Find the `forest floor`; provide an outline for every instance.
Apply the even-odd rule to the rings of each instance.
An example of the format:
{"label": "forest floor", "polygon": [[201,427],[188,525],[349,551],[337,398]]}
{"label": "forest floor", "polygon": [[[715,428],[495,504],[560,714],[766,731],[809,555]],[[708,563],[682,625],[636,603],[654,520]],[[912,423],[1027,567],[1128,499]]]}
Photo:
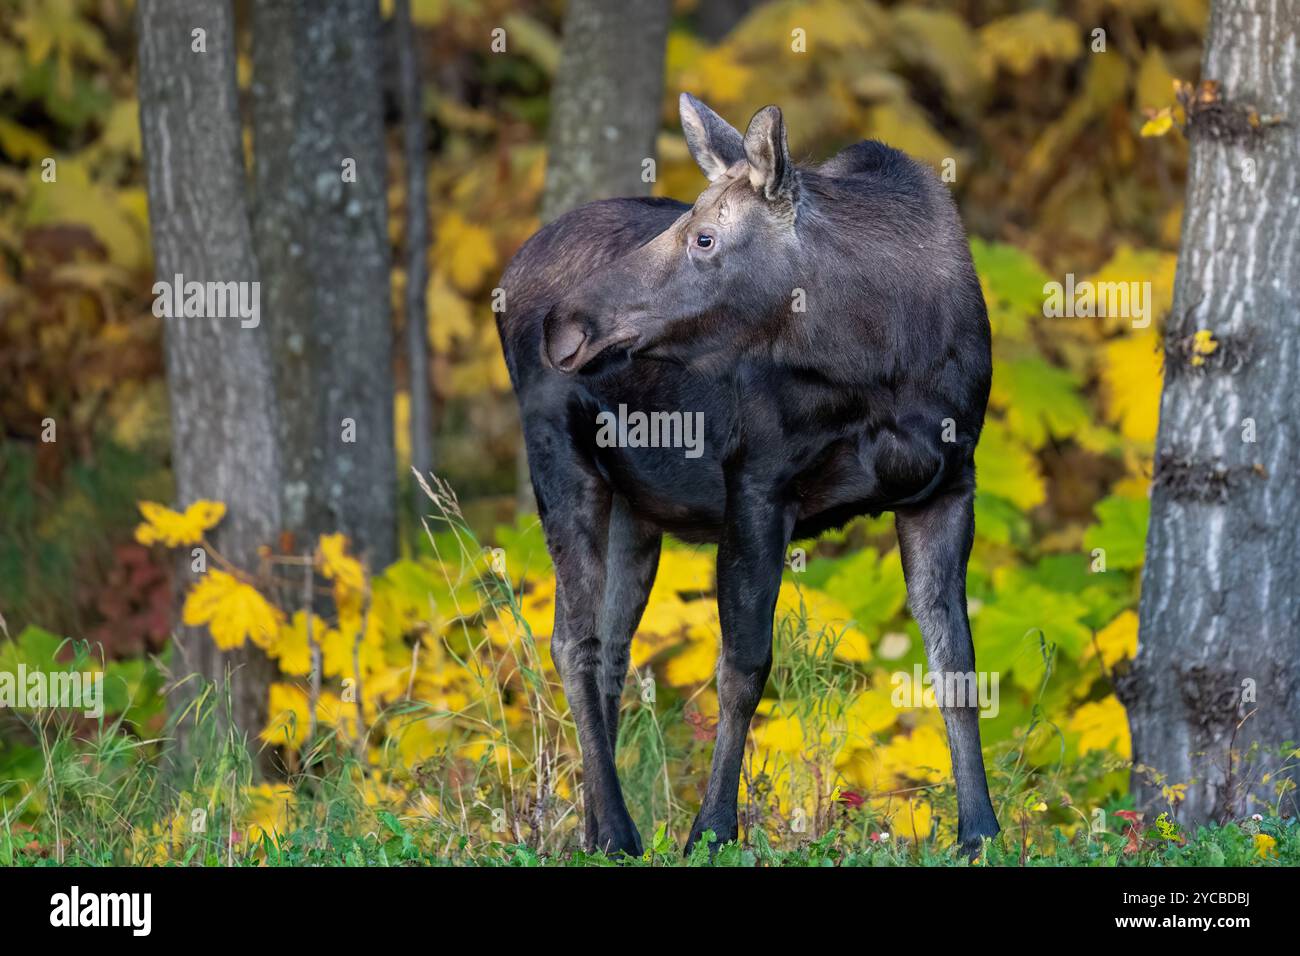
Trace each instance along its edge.
{"label": "forest floor", "polygon": [[[189,866],[212,867],[285,866],[666,867],[963,867],[967,866],[1126,867],[1300,866],[1300,827],[1295,819],[1267,815],[1184,831],[1161,816],[1149,827],[1125,812],[1113,821],[1115,832],[1056,826],[1017,827],[1014,820],[1003,820],[1004,830],[971,862],[946,838],[911,840],[874,830],[866,823],[832,829],[813,839],[786,833],[777,847],[763,828],[749,830],[740,843],[728,843],[711,856],[703,842],[685,856],[680,837],[661,824],[653,834],[643,834],[647,851],[639,858],[578,850],[574,830],[558,851],[540,851],[528,842],[497,841],[470,834],[448,819],[368,807],[363,793],[341,794],[319,788],[314,804],[302,799],[294,807],[294,820],[317,820],[321,823],[271,831],[252,825],[241,832],[218,807],[210,818],[172,803],[166,808],[151,795],[118,791],[119,802],[78,799],[87,793],[67,790],[56,803],[47,803],[33,823],[5,823],[0,829],[0,866]],[[63,778],[70,781],[75,773],[64,766]]]}

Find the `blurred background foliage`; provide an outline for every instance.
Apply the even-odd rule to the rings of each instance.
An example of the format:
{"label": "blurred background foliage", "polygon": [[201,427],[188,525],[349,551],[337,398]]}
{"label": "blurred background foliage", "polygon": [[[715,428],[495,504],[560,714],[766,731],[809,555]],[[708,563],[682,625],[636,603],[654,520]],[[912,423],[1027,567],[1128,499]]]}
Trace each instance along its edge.
{"label": "blurred background foliage", "polygon": [[[1206,0],[921,0],[787,0],[734,6],[744,15],[722,25],[702,0],[677,0],[668,41],[656,194],[691,200],[704,185],[677,126],[676,93],[691,91],[740,128],[767,102],[784,108],[793,154],[814,162],[863,137],[883,139],[941,170],[949,166],[996,333],[992,411],[978,452],[979,494],[969,596],[979,667],[1001,673],[1000,713],[983,723],[999,810],[1051,791],[1050,820],[1074,828],[1083,820],[1075,805],[1123,806],[1129,733],[1109,678],[1136,651],[1136,606],[1161,375],[1159,334],[1171,297],[1186,159],[1181,137],[1141,138],[1143,111],[1170,105],[1174,78],[1196,80]],[[551,753],[551,800],[574,798],[573,747],[546,652],[554,587],[536,519],[513,515],[518,420],[493,322],[490,296],[509,257],[539,225],[549,87],[559,59],[562,4],[548,0],[412,0],[424,68],[434,234],[427,313],[436,414],[436,471],[459,495],[460,530],[406,528],[403,560],[374,577],[377,612],[366,622],[332,621],[338,653],[326,651],[326,693],[350,675],[368,687],[366,780],[393,799],[486,827],[502,787],[519,819],[527,817],[516,774],[536,774]],[[6,654],[52,654],[56,634],[95,642],[137,695],[131,726],[151,734],[162,720],[143,655],[164,652],[171,616],[166,552],[134,541],[138,500],[170,501],[168,414],[152,280],[136,97],[130,0],[0,0],[0,421],[0,611],[7,624]],[[937,710],[893,706],[889,676],[925,661],[918,629],[908,614],[892,520],[861,520],[807,549],[806,570],[787,571],[777,672],[757,723],[745,786],[754,819],[832,821],[833,808],[863,804],[908,836],[953,828],[948,757]],[[655,678],[652,708],[630,689],[622,764],[642,830],[692,810],[708,763],[717,639],[710,550],[670,544],[633,653],[638,679]],[[1043,318],[1044,283],[1075,278],[1152,283],[1154,321],[1144,330],[1117,319]],[[286,605],[270,647],[282,670],[265,739],[294,765],[307,714],[304,617]],[[474,583],[490,572],[479,544],[503,549],[515,612],[502,615]],[[396,247],[405,241],[399,130],[391,128],[390,223]],[[0,738],[0,778],[30,775],[31,747]],[[407,472],[409,386],[396,363],[399,460]],[[386,720],[383,708],[421,700],[435,711]],[[400,317],[405,275],[393,272],[394,314]],[[252,68],[245,36],[239,62],[245,92]],[[506,28],[507,52],[489,51],[494,28]],[[317,715],[348,738],[335,706]],[[372,650],[356,661],[345,652],[358,636]],[[48,158],[57,161],[57,182],[41,178]],[[790,49],[795,30],[806,34],[806,53]],[[516,645],[536,638],[535,661]],[[58,441],[41,441],[51,419]]]}

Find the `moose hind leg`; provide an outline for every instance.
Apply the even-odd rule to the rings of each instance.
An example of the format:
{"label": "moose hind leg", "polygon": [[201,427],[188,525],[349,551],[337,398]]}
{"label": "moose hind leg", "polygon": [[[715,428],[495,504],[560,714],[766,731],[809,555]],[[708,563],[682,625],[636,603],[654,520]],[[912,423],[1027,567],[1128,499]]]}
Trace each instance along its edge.
{"label": "moose hind leg", "polygon": [[603,710],[611,751],[616,751],[622,694],[629,663],[630,645],[645,609],[655,579],[661,550],[662,534],[656,527],[636,517],[625,498],[614,494],[610,514],[604,598],[599,630],[600,640],[599,685],[603,700]]}
{"label": "moose hind leg", "polygon": [[988,792],[980,739],[979,704],[974,691],[979,686],[966,602],[966,570],[973,538],[973,490],[969,487],[940,495],[921,506],[896,511],[896,524],[911,610],[923,634],[932,680],[940,676],[944,683],[935,687],[947,731],[958,800],[958,842],[965,853],[974,857],[981,849],[983,838],[994,836],[1000,831]]}
{"label": "moose hind leg", "polygon": [[[657,569],[662,536],[659,531],[636,518],[623,497],[614,495],[609,522],[608,547],[605,562],[605,590],[598,632],[600,641],[598,676],[602,715],[610,752],[616,757],[622,693],[629,662],[630,644],[645,608]],[[595,802],[590,800],[586,802],[585,820],[591,846],[600,845],[600,825],[595,812]]]}

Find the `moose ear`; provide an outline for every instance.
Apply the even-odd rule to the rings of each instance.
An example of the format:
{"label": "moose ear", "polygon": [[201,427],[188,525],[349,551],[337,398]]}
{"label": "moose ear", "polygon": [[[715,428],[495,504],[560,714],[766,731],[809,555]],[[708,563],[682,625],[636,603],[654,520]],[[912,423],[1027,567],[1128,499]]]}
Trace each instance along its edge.
{"label": "moose ear", "polygon": [[718,179],[732,164],[745,157],[744,144],[740,133],[701,101],[687,93],[682,93],[679,99],[679,110],[683,129],[690,152],[710,182]]}
{"label": "moose ear", "polygon": [[751,185],[771,201],[793,199],[796,183],[796,172],[790,158],[782,113],[777,106],[767,106],[754,115],[743,142],[744,152],[749,164]]}

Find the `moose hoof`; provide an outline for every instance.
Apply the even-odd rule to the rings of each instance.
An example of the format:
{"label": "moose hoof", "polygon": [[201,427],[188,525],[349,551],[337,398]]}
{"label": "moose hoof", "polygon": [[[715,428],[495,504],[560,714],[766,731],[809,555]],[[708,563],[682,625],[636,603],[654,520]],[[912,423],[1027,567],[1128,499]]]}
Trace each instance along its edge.
{"label": "moose hoof", "polygon": [[983,851],[985,839],[994,839],[1001,830],[994,819],[990,821],[965,829],[959,826],[959,833],[958,842],[960,851],[967,859],[972,861],[980,856]]}
{"label": "moose hoof", "polygon": [[603,851],[607,856],[612,857],[622,853],[635,857],[641,857],[643,850],[639,833],[629,817],[622,820],[601,825],[594,841],[589,841],[592,849]]}
{"label": "moose hoof", "polygon": [[736,815],[705,815],[702,811],[694,823],[684,850],[684,855],[689,857],[695,847],[706,831],[713,831],[714,837],[709,844],[710,858],[714,855],[719,847],[738,838],[738,827]]}

